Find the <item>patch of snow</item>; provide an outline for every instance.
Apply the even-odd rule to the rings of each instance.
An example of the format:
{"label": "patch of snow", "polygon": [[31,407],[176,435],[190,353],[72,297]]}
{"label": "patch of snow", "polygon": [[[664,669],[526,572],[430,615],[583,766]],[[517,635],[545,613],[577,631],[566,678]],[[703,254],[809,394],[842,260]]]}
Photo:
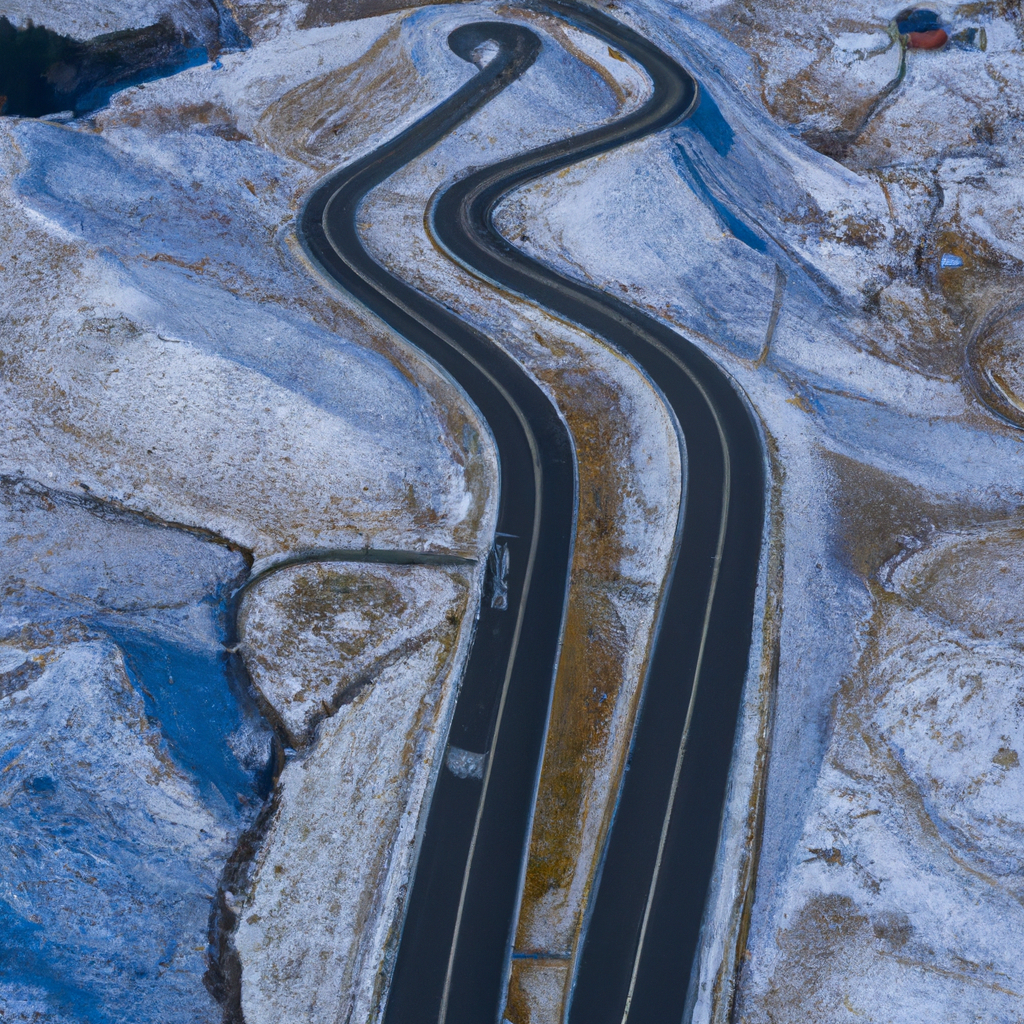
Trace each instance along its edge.
{"label": "patch of snow", "polygon": [[472,778],[478,780],[482,780],[484,776],[487,755],[483,753],[475,753],[453,746],[449,746],[445,760],[446,765],[453,774],[462,779]]}
{"label": "patch of snow", "polygon": [[[386,958],[393,955],[417,842],[434,777],[441,766],[460,670],[473,632],[466,615],[472,577],[463,570],[350,564],[341,567],[311,566],[276,575],[256,587],[245,627],[256,680],[284,677],[300,681],[311,700],[338,671],[362,681],[337,708],[326,707],[309,750],[290,759],[279,780],[276,809],[254,864],[234,940],[243,969],[242,1008],[249,1024],[268,1024],[292,1017],[297,1005],[310,1023],[376,1019],[386,987]],[[347,593],[361,609],[359,631],[329,628],[332,614],[310,603],[308,587],[318,587],[328,607],[344,617]],[[280,707],[280,694],[267,689],[263,692]]]}
{"label": "patch of snow", "polygon": [[833,42],[835,47],[845,53],[853,54],[861,58],[881,52],[893,44],[893,40],[887,33],[879,32],[843,32],[836,35]]}
{"label": "patch of snow", "polygon": [[36,0],[6,0],[3,13],[15,26],[24,27],[28,22],[77,39],[85,39],[105,34],[153,25],[163,17],[172,17],[180,24],[187,25],[203,14],[202,5],[191,0],[129,0],[114,2],[87,3],[65,0],[58,4]]}

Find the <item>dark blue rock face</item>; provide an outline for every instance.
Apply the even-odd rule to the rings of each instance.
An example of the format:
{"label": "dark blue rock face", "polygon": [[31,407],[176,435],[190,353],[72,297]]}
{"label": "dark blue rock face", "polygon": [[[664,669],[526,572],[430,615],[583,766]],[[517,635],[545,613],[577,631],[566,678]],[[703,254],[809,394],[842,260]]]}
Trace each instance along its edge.
{"label": "dark blue rock face", "polygon": [[199,17],[185,20],[190,23],[178,25],[166,17],[149,26],[100,35],[88,40],[74,39],[39,25],[16,26],[0,13],[0,114],[38,117],[69,111],[82,115],[105,106],[116,91],[156,79],[208,61],[211,52],[244,48],[250,44],[226,5],[215,0],[205,5],[194,5]]}
{"label": "dark blue rock face", "polygon": [[921,8],[907,10],[898,15],[896,21],[898,30],[901,34],[906,35],[911,33],[931,31],[941,27],[939,16],[934,10]]}
{"label": "dark blue rock face", "polygon": [[151,525],[140,517],[21,482],[0,481],[0,576],[5,596],[0,611],[0,1009],[5,1020],[194,1024],[219,1021],[223,1013],[203,983],[209,962],[209,918],[226,861],[256,817],[267,790],[272,735],[258,714],[225,642],[230,636],[227,599],[248,571],[241,554],[190,533]]}

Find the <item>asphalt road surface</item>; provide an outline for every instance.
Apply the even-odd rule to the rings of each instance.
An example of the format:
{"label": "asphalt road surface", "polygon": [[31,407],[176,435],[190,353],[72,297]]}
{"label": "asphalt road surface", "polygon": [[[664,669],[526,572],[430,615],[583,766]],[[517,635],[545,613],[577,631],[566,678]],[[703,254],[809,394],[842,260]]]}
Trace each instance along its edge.
{"label": "asphalt road surface", "polygon": [[[545,9],[604,39],[644,67],[655,85],[649,102],[617,122],[474,172],[440,195],[431,212],[433,231],[452,256],[476,274],[525,295],[608,340],[643,366],[674,409],[686,442],[686,496],[676,557],[631,755],[576,971],[571,1024],[653,1024],[682,1020],[717,841],[742,686],[746,671],[763,514],[763,465],[760,441],[746,406],[721,369],[672,329],[596,289],[564,277],[525,256],[496,232],[490,218],[503,194],[527,181],[672,125],[693,109],[697,85],[677,63],[629,28],[582,4],[552,2]],[[532,380],[494,343],[372,260],[355,230],[359,205],[369,190],[430,147],[529,69],[542,45],[534,32],[511,21],[464,25],[448,38],[453,51],[469,61],[486,40],[498,51],[465,86],[392,141],[321,183],[301,217],[301,238],[325,274],[443,366],[469,394],[495,434],[501,467],[498,533],[509,536],[508,610],[493,608],[486,594],[451,733],[451,745],[488,755],[483,780],[439,773],[408,904],[386,1011],[387,1024],[492,1024],[501,1012],[522,873],[563,618],[575,512],[575,476],[571,440],[553,407]]]}

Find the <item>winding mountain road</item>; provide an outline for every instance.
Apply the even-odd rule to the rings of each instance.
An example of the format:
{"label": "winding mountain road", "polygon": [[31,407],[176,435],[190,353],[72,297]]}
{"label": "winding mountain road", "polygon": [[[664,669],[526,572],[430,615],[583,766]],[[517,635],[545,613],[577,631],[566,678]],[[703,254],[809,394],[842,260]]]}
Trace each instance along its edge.
{"label": "winding mountain road", "polygon": [[[746,406],[721,369],[671,328],[597,289],[560,275],[517,250],[491,224],[501,197],[525,182],[670,126],[688,114],[697,98],[696,83],[679,65],[638,33],[583,4],[553,0],[544,9],[605,40],[644,67],[655,88],[644,106],[611,124],[473,172],[440,195],[431,212],[432,232],[452,256],[475,274],[535,301],[606,339],[642,365],[672,406],[685,437],[687,485],[680,538],[631,755],[576,971],[569,1020],[581,1024],[641,1024],[682,1020],[714,857],[748,652],[763,515],[763,466],[759,437]],[[448,37],[453,51],[481,68],[474,78],[396,138],[320,183],[303,212],[299,234],[309,255],[327,276],[441,365],[462,386],[490,425],[500,455],[499,533],[510,536],[507,611],[484,604],[450,734],[451,745],[488,755],[483,780],[439,773],[429,813],[386,1008],[388,1024],[489,1024],[501,1018],[521,878],[563,620],[574,531],[576,478],[572,442],[561,417],[534,381],[498,345],[372,260],[356,229],[358,208],[369,190],[437,142],[530,68],[542,46],[534,31],[510,21],[465,24]],[[484,43],[494,43],[498,51],[484,63]]]}

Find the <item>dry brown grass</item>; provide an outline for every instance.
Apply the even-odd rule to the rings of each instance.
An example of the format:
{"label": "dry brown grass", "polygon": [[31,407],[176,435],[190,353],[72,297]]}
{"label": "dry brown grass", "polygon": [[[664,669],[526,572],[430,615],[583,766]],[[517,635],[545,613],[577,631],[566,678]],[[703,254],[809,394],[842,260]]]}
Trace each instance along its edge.
{"label": "dry brown grass", "polygon": [[[261,594],[263,580],[247,594],[238,619],[245,661],[266,715],[285,736],[290,746],[302,750],[314,739],[318,725],[345,704],[357,702],[382,670],[428,642],[436,642],[443,660],[451,655],[468,602],[468,584],[462,570],[341,563],[294,566],[268,578],[274,582],[272,597]],[[459,598],[443,619],[416,630],[424,609],[412,596],[434,573],[442,573],[455,584]],[[280,686],[282,680],[302,679],[298,690]]]}
{"label": "dry brown grass", "polygon": [[396,111],[405,110],[424,85],[405,47],[399,22],[382,35],[366,52],[350,64],[311,79],[291,89],[267,107],[254,128],[255,139],[274,150],[323,171],[341,163],[368,138],[387,136]]}
{"label": "dry brown grass", "polygon": [[[630,422],[617,389],[598,375],[574,369],[558,369],[541,374],[557,395],[576,444],[579,478],[579,512],[562,653],[557,673],[515,948],[570,957],[575,946],[610,817],[611,807],[632,729],[639,690],[626,665],[634,642],[615,607],[613,593],[624,585],[619,568],[627,543],[623,527],[623,498],[629,493]],[[557,1010],[552,991],[555,977],[563,988],[556,1001],[564,1000],[570,978],[566,962],[533,959],[515,962],[504,1015],[515,1024],[539,1023]]]}

